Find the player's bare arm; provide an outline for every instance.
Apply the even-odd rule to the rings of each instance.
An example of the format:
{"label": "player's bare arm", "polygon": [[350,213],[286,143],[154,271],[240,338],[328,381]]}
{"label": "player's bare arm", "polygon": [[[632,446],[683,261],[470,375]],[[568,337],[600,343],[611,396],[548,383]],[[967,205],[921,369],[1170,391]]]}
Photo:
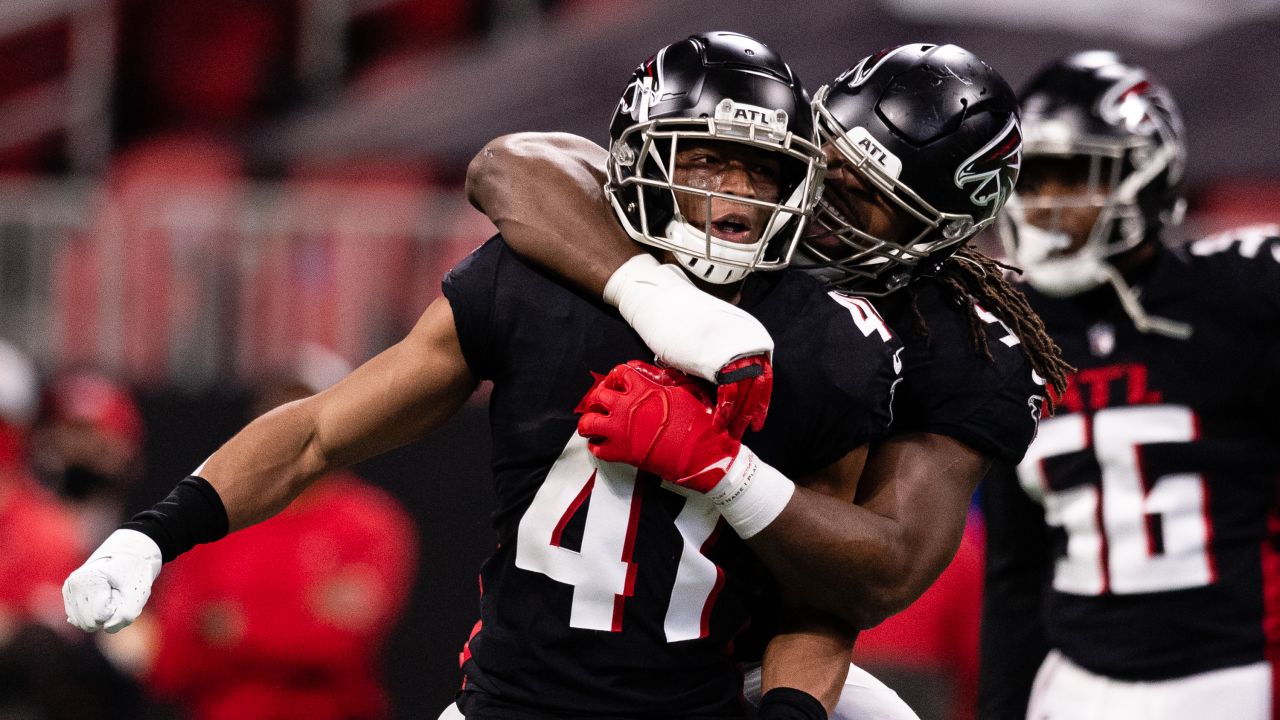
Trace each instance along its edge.
{"label": "player's bare arm", "polygon": [[[843,689],[857,626],[868,627],[904,608],[922,594],[953,557],[963,532],[969,496],[990,463],[987,457],[945,436],[922,433],[892,438],[878,445],[869,460],[865,446],[820,472],[799,480],[791,500],[777,519],[748,542],[787,592],[782,629],[767,646],[762,669],[762,690],[796,688],[811,694],[831,713]],[[826,604],[826,612],[812,609]],[[854,506],[855,493],[862,507]]]}
{"label": "player's bare arm", "polygon": [[[680,268],[660,264],[624,231],[605,191],[607,151],[587,139],[564,133],[517,133],[492,140],[473,159],[468,168],[466,186],[470,202],[488,216],[516,252],[584,290],[600,296],[615,307],[665,363],[712,382],[721,380],[720,371],[737,359],[772,352],[773,342],[762,326],[748,314],[695,288]],[[675,315],[684,318],[684,323],[669,322]]]}
{"label": "player's bare arm", "polygon": [[953,557],[963,533],[970,496],[991,462],[986,456],[949,437],[925,432],[893,437],[878,443],[870,454],[858,485],[856,505],[844,502],[813,487],[799,487],[777,519],[748,542],[782,584],[807,601],[862,628],[871,627],[910,604],[929,587]]}
{"label": "player's bare arm", "polygon": [[460,349],[449,304],[443,297],[431,303],[407,337],[370,360],[333,387],[311,397],[282,406],[249,424],[208,459],[199,472],[217,491],[226,508],[231,532],[277,514],[315,478],[410,442],[452,416],[476,386]]}
{"label": "player's bare arm", "polygon": [[[857,629],[833,614],[814,611],[809,593],[792,586],[765,560],[779,581],[784,603],[779,632],[768,643],[763,658],[761,688],[764,694],[776,688],[793,688],[802,690],[818,699],[830,714],[838,701],[848,674],[849,659],[857,633]],[[867,446],[861,446],[826,468],[798,480],[797,484],[808,494],[819,495],[843,504],[853,502],[867,457]]]}
{"label": "player's bare arm", "polygon": [[517,133],[493,139],[475,156],[468,167],[466,185],[469,201],[495,224],[509,244],[521,255],[562,275],[567,280],[594,294],[603,294],[610,277],[628,260],[644,253],[643,247],[632,241],[620,227],[604,192],[606,150],[582,137],[564,133]]}
{"label": "player's bare arm", "polygon": [[406,443],[447,419],[468,398],[476,383],[462,355],[449,303],[442,298],[431,305],[407,337],[353,372],[346,380],[315,396],[286,405],[255,420],[210,457],[193,476],[181,481],[169,497],[115,531],[65,583],[63,591],[69,622],[87,631],[103,629],[113,633],[129,625],[143,609],[162,564],[196,544],[210,541],[279,513],[318,476]]}
{"label": "player's bare arm", "polygon": [[[733,529],[744,538],[796,603],[826,612],[857,628],[869,628],[902,609],[922,593],[948,563],[959,545],[972,491],[990,463],[988,457],[949,437],[921,432],[883,441],[869,454],[863,446],[809,477],[789,479],[759,459],[745,444],[710,424],[696,384],[671,372],[633,361],[610,372],[585,398],[578,432],[591,439],[592,452],[603,460],[633,464],[688,489],[707,494]],[[655,414],[652,408],[660,398],[663,411]]]}
{"label": "player's bare arm", "polygon": [[828,713],[832,712],[839,699],[849,672],[849,662],[857,632],[842,622],[808,608],[797,607],[786,610],[778,633],[770,640],[763,657],[761,685],[762,694],[778,688],[792,688],[804,691],[820,701]]}

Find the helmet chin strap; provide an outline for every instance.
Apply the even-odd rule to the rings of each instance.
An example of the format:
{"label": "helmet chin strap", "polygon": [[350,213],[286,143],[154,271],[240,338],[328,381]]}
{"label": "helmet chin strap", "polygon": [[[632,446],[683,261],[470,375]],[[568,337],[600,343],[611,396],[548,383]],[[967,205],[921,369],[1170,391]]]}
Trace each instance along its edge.
{"label": "helmet chin strap", "polygon": [[1074,254],[1048,260],[1051,253],[1069,246],[1070,240],[1066,233],[1044,229],[1026,222],[1017,222],[1018,238],[1015,255],[1017,264],[1023,268],[1026,281],[1039,291],[1052,297],[1060,298],[1078,294],[1098,286],[1106,281],[1102,262],[1093,246],[1087,244]]}
{"label": "helmet chin strap", "polygon": [[[672,250],[677,261],[692,277],[713,284],[729,284],[741,281],[749,274],[764,244],[763,240],[749,244],[738,244],[720,240],[696,228],[678,217],[667,224],[666,239],[673,245],[684,250]],[[707,259],[706,254],[718,255],[734,262],[718,262],[715,258]],[[707,253],[708,246],[713,249],[713,253]]]}
{"label": "helmet chin strap", "polygon": [[682,252],[672,251],[677,261],[691,277],[713,284],[731,284],[745,279],[749,272],[746,268],[722,264],[699,256],[695,256]]}
{"label": "helmet chin strap", "polygon": [[1049,260],[1042,259],[1052,251],[1067,245],[1070,241],[1065,233],[1046,230],[1027,223],[1019,223],[1017,260],[1024,269],[1026,281],[1039,291],[1051,297],[1062,298],[1073,296],[1107,283],[1114,289],[1123,309],[1140,332],[1154,334],[1185,341],[1191,337],[1193,329],[1189,324],[1149,315],[1142,306],[1137,293],[1127,282],[1116,268],[1097,254],[1097,245],[1092,243],[1086,245],[1073,255]]}

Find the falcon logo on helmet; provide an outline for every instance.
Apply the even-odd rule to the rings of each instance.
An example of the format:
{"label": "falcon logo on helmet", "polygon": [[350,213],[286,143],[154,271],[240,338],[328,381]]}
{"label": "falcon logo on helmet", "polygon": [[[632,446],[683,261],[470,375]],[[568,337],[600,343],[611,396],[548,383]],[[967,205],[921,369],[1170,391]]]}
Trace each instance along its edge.
{"label": "falcon logo on helmet", "polygon": [[882,64],[898,53],[912,46],[903,45],[884,49],[873,55],[866,57],[854,67],[838,77],[834,84],[839,86],[847,81],[850,88],[861,86],[871,77]]}
{"label": "falcon logo on helmet", "polygon": [[664,48],[654,57],[641,66],[643,74],[638,72],[624,92],[619,102],[617,114],[630,116],[635,122],[643,122],[649,120],[649,109],[661,99],[663,84],[662,62],[666,49]]}
{"label": "falcon logo on helmet", "polygon": [[[1154,136],[1167,143],[1171,143],[1182,134],[1181,118],[1176,110],[1172,97],[1166,88],[1149,78],[1146,72],[1136,69],[1107,90],[1098,101],[1098,114],[1103,120],[1135,136]],[[1184,159],[1180,153],[1169,159],[1170,182],[1180,181],[1184,168]],[[1144,157],[1134,156],[1135,164],[1140,165]]]}
{"label": "falcon logo on helmet", "polygon": [[957,186],[963,189],[972,184],[978,184],[969,198],[975,205],[986,207],[995,201],[998,207],[1003,204],[1012,191],[1021,163],[1022,138],[1016,117],[1010,117],[1003,129],[990,142],[964,161],[956,171],[954,179]]}
{"label": "falcon logo on helmet", "polygon": [[1100,99],[1098,112],[1103,119],[1113,124],[1123,123],[1126,130],[1135,133],[1148,134],[1163,126],[1167,127],[1171,116],[1163,89],[1149,80],[1144,72],[1137,72],[1129,75],[1111,87]]}

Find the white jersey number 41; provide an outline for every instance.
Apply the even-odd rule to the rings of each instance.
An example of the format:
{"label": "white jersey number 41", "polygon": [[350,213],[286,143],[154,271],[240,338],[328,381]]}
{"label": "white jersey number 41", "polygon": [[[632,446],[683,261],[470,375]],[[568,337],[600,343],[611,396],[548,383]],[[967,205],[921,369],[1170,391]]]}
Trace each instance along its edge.
{"label": "white jersey number 41", "polygon": [[[629,465],[599,461],[589,452],[586,439],[575,433],[549,472],[519,523],[515,566],[574,587],[569,626],[581,629],[620,632],[626,598],[631,596],[640,567],[632,561],[643,495],[636,481],[637,469]],[[723,570],[700,552],[714,531],[720,516],[710,501],[699,495],[691,495],[674,521],[684,543],[664,624],[667,642],[697,639],[708,635],[707,619],[723,579]],[[585,503],[587,510],[580,551],[561,546],[563,530]]]}

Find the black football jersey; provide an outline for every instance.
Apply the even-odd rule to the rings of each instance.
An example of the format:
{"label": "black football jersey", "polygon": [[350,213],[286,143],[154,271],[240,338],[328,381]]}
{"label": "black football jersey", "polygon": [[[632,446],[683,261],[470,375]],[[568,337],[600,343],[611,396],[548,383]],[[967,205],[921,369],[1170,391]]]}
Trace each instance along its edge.
{"label": "black football jersey", "polygon": [[[1019,462],[1035,434],[1045,393],[1044,381],[1035,375],[1018,339],[1002,319],[977,304],[955,305],[936,282],[925,278],[913,285],[916,307],[928,333],[918,329],[909,291],[902,291],[876,302],[886,321],[905,346],[902,356],[902,380],[895,393],[892,433],[927,432],[949,436],[994,459],[1011,463]],[[970,339],[969,313],[974,313],[985,327],[991,360],[979,353]]]}
{"label": "black football jersey", "polygon": [[[1276,441],[1276,384],[1280,374],[1280,239],[1255,230],[1206,239],[1175,251],[1162,249],[1155,264],[1133,283],[1148,314],[1187,324],[1193,329],[1188,341],[1138,331],[1108,285],[1072,298],[1054,299],[1028,290],[1033,305],[1075,368],[1054,417],[1041,420],[1039,434],[1016,473],[1021,489],[1042,508],[1048,557],[1040,557],[1044,629],[1047,642],[1090,671],[1124,679],[1164,679],[1261,660],[1276,636],[1276,610],[1280,608],[1280,559],[1275,542],[1277,481],[1280,476],[1280,446]],[[1025,549],[1034,546],[1034,530],[999,541]],[[1017,562],[993,556],[1010,568]]]}
{"label": "black football jersey", "polygon": [[[1034,437],[1046,391],[1043,380],[1036,376],[1018,338],[1000,318],[973,302],[957,304],[935,281],[925,278],[913,283],[912,292],[901,291],[877,300],[865,321],[875,323],[905,344],[900,354],[900,380],[895,388],[890,434],[926,432],[948,436],[997,461],[1011,464],[1020,461]],[[777,616],[779,596],[774,592],[763,595],[757,621],[738,644],[738,657],[745,662],[760,662],[766,644],[778,630],[767,618]],[[970,339],[970,313],[985,328],[991,359],[984,357]],[[848,304],[866,302],[832,293],[835,301]],[[916,311],[926,328],[917,327]]]}
{"label": "black football jersey", "polygon": [[[611,307],[564,287],[518,257],[496,236],[449,273],[444,284],[465,358],[477,377],[493,380],[490,407],[497,503],[494,519],[500,546],[482,568],[480,622],[463,652],[464,689],[459,703],[468,718],[741,717],[741,679],[730,657],[734,637],[749,623],[751,603],[763,581],[763,569],[704,497],[685,498],[629,466],[597,461],[576,431],[575,406],[598,375],[630,359],[653,360],[653,355]],[[743,439],[763,459],[793,478],[822,468],[885,432],[898,343],[862,322],[869,303],[852,308],[832,301],[808,276],[786,271],[755,280],[755,292],[741,304],[767,327],[776,340],[774,394],[765,428]]]}

